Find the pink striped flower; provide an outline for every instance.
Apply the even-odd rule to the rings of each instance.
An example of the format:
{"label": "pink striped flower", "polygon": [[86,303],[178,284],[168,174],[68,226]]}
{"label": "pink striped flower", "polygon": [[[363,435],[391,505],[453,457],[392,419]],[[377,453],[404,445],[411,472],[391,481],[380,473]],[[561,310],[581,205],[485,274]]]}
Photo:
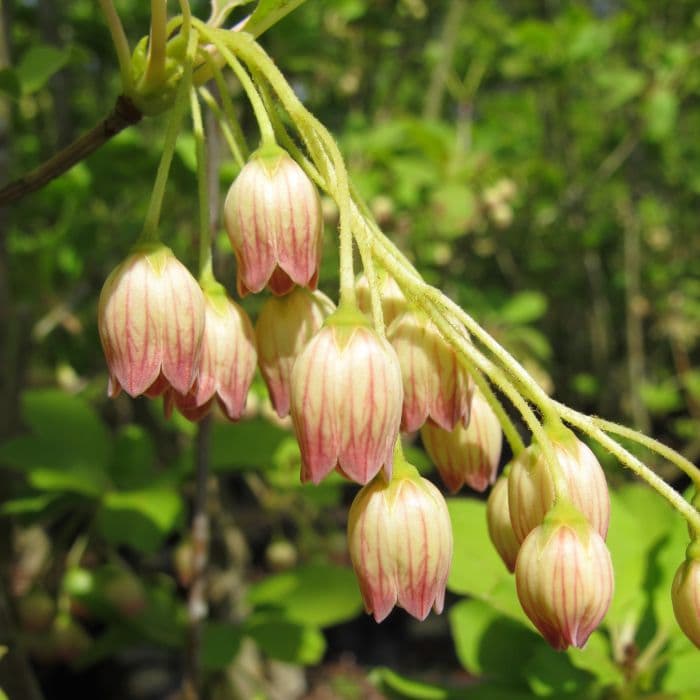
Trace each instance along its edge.
{"label": "pink striped flower", "polygon": [[359,312],[341,308],[328,318],[323,327],[306,346],[294,364],[291,381],[291,414],[302,457],[302,480],[318,483],[337,466],[347,477],[364,485],[384,466],[388,477],[391,473],[394,446],[398,435],[403,395],[398,360],[392,346],[371,328],[367,318]]}
{"label": "pink striped flower", "polygon": [[403,472],[408,464],[388,484],[381,475],[360,490],[349,511],[348,534],[349,550],[366,609],[379,622],[386,618],[396,604],[415,617],[423,621],[432,608],[439,614],[443,609],[446,583],[451,563],[453,542],[451,524],[445,500],[437,489],[413,469],[413,474],[407,475]]}
{"label": "pink striped flower", "polygon": [[[568,489],[568,496],[575,506],[580,510],[604,540],[607,535],[610,513],[610,500],[605,476],[599,462],[590,449],[567,428],[559,428],[550,434],[556,459],[564,475]],[[531,530],[541,523],[545,515],[554,503],[555,497],[554,483],[541,448],[536,444],[532,444],[514,461],[508,479],[510,516],[516,536],[521,543]]]}
{"label": "pink striped flower", "polygon": [[501,476],[495,483],[487,501],[487,523],[489,536],[500,557],[510,572],[514,573],[517,556],[520,548],[520,544],[516,537],[512,527],[508,503],[508,488],[506,476]]}
{"label": "pink striped flower", "polygon": [[477,491],[484,492],[495,480],[502,447],[502,431],[497,417],[479,391],[474,391],[472,402],[470,422],[467,427],[460,423],[451,431],[446,431],[428,421],[421,430],[421,436],[427,452],[436,466],[444,483],[453,493],[457,491],[465,484]]}
{"label": "pink striped flower", "polygon": [[298,287],[289,294],[282,297],[272,297],[266,301],[260,311],[255,329],[258,348],[258,358],[260,369],[267,386],[273,406],[280,417],[288,416],[290,407],[291,376],[294,363],[306,344],[320,329],[325,319],[335,308],[333,302],[320,291],[311,292],[304,288]]}
{"label": "pink striped flower", "polygon": [[215,399],[228,419],[234,421],[240,419],[245,407],[248,392],[254,376],[257,358],[252,325],[245,311],[229,297],[219,284],[206,291],[205,298],[205,324],[197,382],[186,395],[170,390],[166,394],[165,411],[168,418],[174,406],[189,420],[198,421],[208,413]]}
{"label": "pink striped flower", "polygon": [[182,393],[187,393],[195,380],[198,366],[204,325],[204,299],[200,287],[184,265],[177,260],[170,249],[159,243],[138,248],[108,276],[100,295],[98,309],[98,328],[110,375],[108,392],[111,397],[117,396],[122,389],[132,396],[143,394],[153,397],[161,394],[170,386]]}
{"label": "pink striped flower", "polygon": [[225,225],[238,263],[237,286],[240,295],[244,296],[249,292],[260,292],[267,284],[275,295],[287,294],[295,284],[316,289],[320,259],[323,221],[320,200],[316,188],[298,164],[281,148],[275,146],[262,148],[253,154],[232,185],[226,198],[224,209]]}
{"label": "pink striped flower", "polygon": [[460,362],[454,348],[446,342],[433,322],[423,313],[416,311],[408,311],[396,318],[387,330],[387,337],[396,351],[401,368],[404,391],[404,402],[402,418],[402,430],[411,432],[419,429],[428,419],[444,430],[453,430],[460,421],[468,422],[473,386],[471,378]]}
{"label": "pink striped flower", "polygon": [[700,648],[700,540],[695,540],[688,548],[688,556],[676,572],[672,586],[672,602],[676,620],[683,631],[696,647]]}
{"label": "pink striped flower", "polygon": [[558,650],[564,650],[570,646],[583,647],[589,637],[605,616],[613,594],[614,580],[610,555],[604,541],[583,516],[569,504],[562,502],[549,512],[543,523],[530,532],[520,548],[515,569],[516,588],[523,610],[551,646]]}

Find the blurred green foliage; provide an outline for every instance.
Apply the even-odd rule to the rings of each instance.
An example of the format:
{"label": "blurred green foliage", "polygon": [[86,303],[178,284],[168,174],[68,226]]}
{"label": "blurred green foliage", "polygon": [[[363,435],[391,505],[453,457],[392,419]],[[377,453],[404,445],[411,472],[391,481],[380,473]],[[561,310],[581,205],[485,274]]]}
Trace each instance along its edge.
{"label": "blurred green foliage", "polygon": [[[694,0],[562,2],[462,0],[309,0],[263,36],[263,43],[307,105],[337,135],[354,180],[383,228],[426,276],[474,314],[558,399],[647,430],[696,460],[700,453],[700,304],[698,206],[700,191],[700,10]],[[104,397],[106,374],[94,320],[100,285],[139,234],[161,148],[163,118],[128,129],[57,181],[0,213],[0,489],[6,585],[18,599],[38,588],[56,600],[59,612],[46,626],[55,637],[73,614],[92,640],[76,662],[81,669],[145,643],[178,652],[184,640],[188,514],[195,430],[181,418],[165,423],[158,404]],[[517,604],[513,582],[487,541],[482,501],[460,497],[451,503],[456,542],[447,617],[456,657],[438,672],[407,663],[388,669],[383,658],[369,660],[372,682],[391,696],[415,698],[461,698],[698,696],[697,655],[673,622],[668,591],[687,540],[684,525],[654,495],[608,471],[615,490],[609,542],[616,571],[616,594],[605,624],[584,649],[555,655],[535,634]],[[249,402],[249,418],[236,425],[214,422],[211,445],[213,538],[209,620],[203,632],[202,661],[217,692],[226,685],[222,671],[247,664],[251,685],[235,686],[240,698],[273,692],[269,670],[250,671],[250,656],[312,667],[328,657],[325,630],[356,618],[362,606],[345,554],[343,533],[350,488],[336,475],[317,488],[298,484],[299,454],[288,427],[272,421],[259,383]],[[116,62],[97,2],[3,2],[8,65],[0,67],[1,161],[7,181],[20,176],[107,114],[120,90]],[[161,228],[165,240],[191,268],[197,248],[193,140],[184,134],[172,171]],[[108,600],[115,571],[137,577],[145,605],[130,617]],[[322,288],[336,298],[337,280],[333,210],[328,206]],[[148,27],[148,3],[117,0],[132,46]],[[234,263],[224,236],[219,237],[216,266],[219,279],[233,289]],[[235,81],[229,87],[251,147],[257,143],[254,121]],[[36,644],[31,632],[21,639],[37,662],[71,658]],[[227,188],[237,171],[221,144],[220,188]],[[193,9],[203,18],[210,7],[202,0]],[[253,316],[260,300],[246,299]],[[403,632],[390,641],[402,649]]]}

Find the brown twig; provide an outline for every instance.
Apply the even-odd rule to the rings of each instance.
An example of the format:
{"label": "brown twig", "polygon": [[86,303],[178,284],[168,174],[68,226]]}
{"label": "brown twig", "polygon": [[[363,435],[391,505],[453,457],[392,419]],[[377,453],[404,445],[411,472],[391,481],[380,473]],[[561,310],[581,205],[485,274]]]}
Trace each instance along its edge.
{"label": "brown twig", "polygon": [[142,114],[128,97],[120,96],[111,112],[95,126],[34,170],[0,189],[0,207],[6,206],[39,189],[68,170],[76,164],[84,159],[124,129],[140,121]]}

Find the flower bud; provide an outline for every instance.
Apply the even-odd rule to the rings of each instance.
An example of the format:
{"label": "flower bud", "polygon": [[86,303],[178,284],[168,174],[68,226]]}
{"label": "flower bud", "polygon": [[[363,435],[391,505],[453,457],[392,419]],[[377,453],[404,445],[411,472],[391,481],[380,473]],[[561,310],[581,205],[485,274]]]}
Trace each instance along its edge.
{"label": "flower bud", "polygon": [[399,363],[393,348],[371,328],[366,317],[358,311],[341,308],[328,318],[323,327],[306,346],[293,366],[291,385],[291,414],[302,457],[302,480],[317,483],[336,466],[351,479],[363,484],[371,480],[384,465],[388,478],[391,473],[394,445],[398,435],[403,395]]}
{"label": "flower bud", "polygon": [[[550,435],[555,456],[566,481],[568,497],[583,514],[602,538],[606,538],[610,513],[610,502],[606,480],[602,469],[593,452],[568,429],[561,428]],[[531,530],[541,523],[546,513],[553,506],[555,495],[554,481],[543,452],[539,445],[533,444],[523,451],[513,463],[508,479],[510,516],[516,536],[521,543]]]}
{"label": "flower bud", "polygon": [[674,578],[672,586],[672,600],[675,617],[684,634],[692,641],[694,645],[700,648],[700,545],[696,542],[690,545],[688,556],[678,569]]}
{"label": "flower bud", "polygon": [[397,353],[401,368],[404,390],[404,401],[401,430],[410,432],[419,429],[429,418],[444,430],[451,430],[461,421],[468,422],[473,384],[471,378],[459,361],[454,348],[446,342],[433,322],[424,313],[408,311],[396,318],[387,330],[387,336]]}
{"label": "flower bud", "polygon": [[516,561],[520,546],[512,527],[508,504],[508,485],[506,476],[501,476],[495,483],[487,501],[487,523],[490,539],[509,572],[514,573]]}
{"label": "flower bud", "polygon": [[255,371],[257,358],[252,325],[244,310],[229,297],[220,285],[212,285],[205,295],[205,322],[198,378],[191,390],[185,395],[170,390],[166,394],[165,412],[168,417],[174,405],[188,420],[197,421],[209,412],[212,403],[215,397],[228,420],[237,421],[244,411],[247,396]]}
{"label": "flower bud", "polygon": [[198,284],[185,267],[175,257],[170,249],[160,244],[152,244],[137,249],[109,275],[100,295],[98,310],[98,324],[100,336],[110,373],[109,395],[114,397],[123,389],[133,397],[142,394],[153,396],[161,394],[170,386],[180,393],[188,393],[196,377],[204,324],[204,299]]}
{"label": "flower bud", "polygon": [[452,558],[452,533],[450,519],[444,498],[430,482],[420,477],[414,469],[405,463],[400,467],[397,460],[395,476],[388,484],[381,475],[360,490],[349,511],[348,533],[349,550],[366,609],[380,623],[397,603],[414,617],[424,620],[432,607],[439,614],[443,609],[446,583]]}
{"label": "flower bud", "polygon": [[288,295],[279,298],[273,297],[267,300],[260,311],[255,329],[258,348],[258,358],[260,369],[267,386],[273,406],[280,417],[288,416],[290,404],[290,391],[292,366],[306,344],[320,329],[324,320],[334,309],[334,303],[320,291],[311,292],[306,289],[298,287]]}
{"label": "flower bud", "polygon": [[[385,325],[388,326],[407,309],[407,302],[397,282],[383,268],[377,268],[376,273]],[[371,314],[371,296],[367,275],[363,273],[357,277],[356,286],[357,303],[361,311],[369,315]]]}
{"label": "flower bud", "polygon": [[421,436],[427,452],[435,464],[444,483],[453,493],[459,490],[465,483],[473,489],[482,492],[495,480],[502,447],[502,432],[498,419],[480,392],[474,391],[469,425],[465,427],[460,423],[450,432],[431,424],[430,420],[421,429]]}
{"label": "flower bud", "polygon": [[606,614],[612,597],[614,581],[611,559],[607,547],[598,533],[578,511],[568,503],[561,502],[548,513],[543,523],[530,532],[520,548],[515,569],[516,590],[523,610],[551,646],[562,651],[571,645],[582,647]]}
{"label": "flower bud", "polygon": [[274,294],[283,295],[290,291],[295,284],[316,288],[320,258],[323,221],[319,196],[313,184],[298,164],[281,148],[275,146],[262,148],[253,154],[232,185],[225,200],[224,213],[226,227],[238,264],[237,284],[239,295],[244,296],[249,292],[258,292],[268,285]]}

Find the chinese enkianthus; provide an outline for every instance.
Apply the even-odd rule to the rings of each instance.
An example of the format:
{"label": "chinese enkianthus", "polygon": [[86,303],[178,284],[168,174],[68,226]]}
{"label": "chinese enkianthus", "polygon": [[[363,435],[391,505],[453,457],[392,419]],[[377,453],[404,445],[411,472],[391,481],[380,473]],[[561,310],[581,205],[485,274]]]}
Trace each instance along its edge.
{"label": "chinese enkianthus", "polygon": [[[680,627],[700,646],[699,560],[700,504],[686,501],[608,434],[621,435],[667,457],[700,487],[700,471],[681,456],[632,431],[582,415],[552,400],[525,371],[472,317],[424,280],[405,256],[385,237],[348,180],[343,159],[331,135],[305,108],[263,49],[246,33],[225,31],[191,19],[180,83],[169,85],[174,104],[152,201],[141,241],[107,279],[99,301],[99,330],[109,370],[109,395],[164,396],[166,414],[176,410],[190,420],[200,420],[217,405],[228,420],[242,419],[256,364],[260,369],[275,412],[292,425],[300,448],[300,479],[318,484],[333,470],[362,486],[350,510],[348,532],[350,554],[367,610],[380,622],[396,604],[418,619],[443,607],[452,548],[451,524],[441,491],[404,460],[400,442],[420,439],[447,490],[455,492],[466,486],[481,493],[494,484],[487,506],[488,533],[515,582],[523,610],[549,643],[557,649],[583,645],[605,615],[613,590],[612,564],[605,542],[611,510],[605,474],[591,449],[562,424],[562,420],[598,442],[666,498],[689,522],[692,542],[673,584],[672,599]],[[202,127],[196,80],[221,63],[234,70],[260,124],[261,144],[247,161],[229,123],[223,126],[240,169],[226,196],[222,215],[237,267],[235,284],[239,297],[268,290],[271,294],[261,306],[254,329],[244,309],[213,279]],[[158,214],[180,122],[189,95],[193,117],[200,195],[200,282],[157,239]],[[323,222],[318,185],[338,206],[340,276],[339,294],[318,292]],[[499,397],[516,407],[533,438],[527,448]],[[510,445],[509,464],[498,478],[504,434]],[[354,244],[361,254],[364,272],[355,280]],[[224,122],[233,116],[213,104],[213,114]],[[209,106],[216,99],[204,91]]]}

